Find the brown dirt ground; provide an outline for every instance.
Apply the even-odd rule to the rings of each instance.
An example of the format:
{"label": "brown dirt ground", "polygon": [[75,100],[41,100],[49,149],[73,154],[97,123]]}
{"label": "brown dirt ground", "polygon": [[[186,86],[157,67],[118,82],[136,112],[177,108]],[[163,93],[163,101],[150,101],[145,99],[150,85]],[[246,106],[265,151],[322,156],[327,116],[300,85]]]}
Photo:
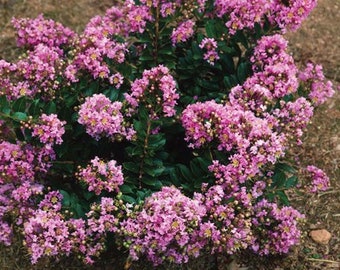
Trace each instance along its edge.
{"label": "brown dirt ground", "polygon": [[[303,228],[304,236],[300,245],[293,249],[289,256],[269,259],[255,258],[249,255],[246,261],[243,257],[238,260],[246,262],[245,266],[238,266],[242,269],[278,270],[282,269],[313,270],[340,270],[340,264],[340,136],[340,91],[334,97],[316,111],[312,123],[307,129],[303,146],[293,149],[290,155],[299,159],[302,166],[313,164],[325,170],[331,179],[332,187],[327,191],[315,196],[307,196],[303,194],[291,194],[292,204],[307,216],[307,220]],[[290,44],[291,51],[297,62],[303,64],[310,61],[323,65],[326,76],[336,84],[340,84],[340,0],[319,0],[318,6],[297,32],[287,34]],[[0,0],[0,57],[9,60],[14,59],[18,52],[15,45],[14,32],[10,24],[10,20],[13,16],[20,17],[34,17],[41,13],[47,17],[59,21],[77,31],[81,31],[88,20],[96,14],[103,14],[104,10],[115,2],[107,0],[98,1],[92,0]],[[0,269],[85,269],[80,267],[72,260],[68,259],[52,265],[45,261],[34,267],[30,266],[28,258],[20,244],[20,236],[17,236],[17,243],[9,248],[0,247]],[[323,228],[328,230],[333,235],[328,245],[320,245],[312,241],[309,235],[310,229]],[[91,269],[122,269],[111,264],[111,266]],[[202,269],[194,267],[197,263],[193,263],[188,269]],[[132,267],[137,269],[152,269],[149,267]],[[227,269],[237,269],[237,267],[229,265]],[[110,259],[110,263],[117,263],[117,261]],[[226,269],[224,265],[221,269]]]}

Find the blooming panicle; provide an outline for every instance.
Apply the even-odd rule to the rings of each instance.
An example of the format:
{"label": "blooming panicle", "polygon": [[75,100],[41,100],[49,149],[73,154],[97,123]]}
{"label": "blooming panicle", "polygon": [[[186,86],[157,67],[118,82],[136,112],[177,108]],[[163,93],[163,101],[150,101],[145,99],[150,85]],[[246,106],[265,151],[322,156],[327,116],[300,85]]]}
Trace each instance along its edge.
{"label": "blooming panicle", "polygon": [[212,234],[212,241],[211,252],[215,253],[216,252],[220,253],[224,252],[228,254],[233,254],[241,249],[245,249],[252,244],[253,240],[252,233],[251,215],[252,211],[252,206],[249,195],[244,186],[236,192],[230,192],[226,190],[224,186],[218,185],[213,185],[206,191],[202,193],[201,200],[202,204],[206,207],[207,215],[210,224],[211,224],[209,233]]}
{"label": "blooming panicle", "polygon": [[117,166],[115,160],[111,160],[107,162],[96,157],[95,157],[87,167],[83,169],[80,169],[78,174],[78,179],[88,185],[88,190],[93,192],[97,195],[101,194],[102,191],[113,192],[119,192],[119,186],[123,184],[124,179],[121,166]]}
{"label": "blooming panicle", "polygon": [[313,108],[310,102],[304,97],[301,97],[293,101],[286,102],[282,101],[280,102],[281,108],[279,109],[275,109],[272,114],[279,120],[278,125],[274,128],[280,133],[285,133],[291,139],[297,139],[297,143],[301,144],[300,138],[303,136],[303,132],[310,120],[313,115]]}
{"label": "blooming panicle", "polygon": [[31,256],[31,261],[34,265],[41,257],[50,256],[58,256],[62,254],[69,255],[71,251],[72,245],[71,239],[69,237],[69,232],[68,228],[67,223],[64,218],[59,212],[53,211],[46,211],[39,209],[34,212],[34,214],[24,223],[25,243]]}
{"label": "blooming panicle", "polygon": [[61,210],[62,206],[61,202],[62,202],[63,197],[61,193],[58,191],[51,191],[45,195],[43,200],[39,203],[38,207],[44,211],[55,211],[57,212]]}
{"label": "blooming panicle", "polygon": [[39,94],[45,99],[51,99],[55,98],[55,91],[60,87],[58,78],[61,74],[62,67],[64,62],[58,51],[58,47],[50,47],[44,44],[37,44],[28,54],[16,63],[9,63],[3,60],[0,60],[0,72],[1,76],[0,81],[0,95],[5,95],[10,101],[24,96],[33,97]]}
{"label": "blooming panicle", "polygon": [[271,91],[269,89],[258,84],[253,84],[246,83],[243,85],[238,85],[234,87],[230,90],[229,99],[230,104],[234,107],[239,107],[246,111],[252,111],[257,116],[266,115],[269,106],[272,102],[273,98]]}
{"label": "blooming panicle", "polygon": [[262,23],[264,15],[270,10],[270,2],[267,0],[252,1],[242,0],[233,0],[229,1],[219,0],[214,1],[215,11],[218,17],[228,16],[228,20],[225,24],[230,34],[233,35],[237,32],[236,31],[244,29],[244,28],[253,29],[256,23]]}
{"label": "blooming panicle", "polygon": [[148,7],[147,6],[143,6],[133,5],[134,1],[129,1],[129,0],[125,2],[130,2],[132,7],[129,11],[127,15],[128,24],[131,32],[134,32],[143,33],[145,29],[146,23],[153,20],[153,18]]}
{"label": "blooming panicle", "polygon": [[298,227],[300,222],[297,222],[305,217],[292,207],[286,206],[279,208],[277,204],[269,202],[264,199],[254,205],[254,211],[252,219],[255,240],[251,248],[255,253],[260,255],[279,254],[287,253],[292,246],[298,244],[301,234],[301,233]]}
{"label": "blooming panicle", "polygon": [[146,199],[142,211],[122,222],[122,233],[126,235],[126,240],[129,245],[130,255],[133,260],[137,260],[144,255],[156,266],[166,261],[179,264],[188,262],[189,256],[198,256],[199,251],[204,245],[206,239],[199,237],[199,233],[202,222],[202,218],[205,214],[205,209],[197,200],[188,198],[184,195],[176,187],[163,187],[161,191],[154,193]]}
{"label": "blooming panicle", "polygon": [[313,165],[310,165],[306,167],[307,176],[308,175],[312,180],[312,181],[310,185],[306,185],[308,186],[308,190],[312,193],[316,193],[320,191],[324,191],[328,189],[330,187],[330,183],[329,178],[324,171]]}
{"label": "blooming panicle", "polygon": [[0,233],[0,242],[6,245],[10,245],[12,242],[13,233],[15,229],[15,226],[21,226],[23,222],[33,211],[33,209],[36,205],[36,195],[42,194],[43,186],[40,184],[30,182],[26,180],[21,183],[16,183],[0,184],[0,228],[2,229]]}
{"label": "blooming panicle", "polygon": [[190,105],[183,111],[181,119],[186,133],[185,140],[189,142],[189,147],[196,148],[200,148],[215,142],[219,151],[231,151],[234,153],[229,157],[230,163],[221,167],[224,176],[217,181],[222,185],[221,181],[230,186],[236,179],[242,183],[248,179],[260,173],[260,168],[264,165],[269,163],[274,164],[278,158],[284,155],[286,140],[285,134],[276,133],[268,119],[256,117],[254,113],[250,111],[245,111],[238,106],[234,106],[218,104],[214,101],[209,101],[202,103],[198,102]]}
{"label": "blooming panicle", "polygon": [[20,144],[19,142],[15,144],[6,141],[0,142],[0,184],[9,183],[20,183],[26,181],[33,181],[35,176],[34,153],[32,150]]}
{"label": "blooming panicle", "polygon": [[275,0],[271,2],[270,13],[268,17],[271,22],[276,24],[280,27],[283,32],[287,32],[287,29],[292,30],[296,30],[301,24],[303,20],[305,20],[310,13],[315,7],[317,3],[317,0],[289,0],[285,1],[281,0]]}
{"label": "blooming panicle", "polygon": [[292,56],[287,53],[288,42],[282,35],[278,34],[267,36],[263,36],[257,43],[254,49],[254,51],[250,59],[253,64],[253,69],[255,72],[263,69],[264,66],[270,65],[274,65],[279,63],[290,64],[294,63]]}
{"label": "blooming panicle", "polygon": [[250,60],[252,63],[253,75],[248,78],[244,84],[246,88],[250,88],[255,85],[259,85],[266,88],[270,91],[271,95],[269,98],[275,99],[284,97],[297,91],[298,85],[298,80],[297,78],[298,70],[291,55],[288,54],[287,49],[287,42],[281,35],[277,34],[272,36],[266,36],[261,38],[254,49],[254,53]]}
{"label": "blooming panicle", "polygon": [[136,79],[131,85],[131,93],[125,93],[125,98],[131,107],[131,112],[134,112],[141,102],[143,104],[149,109],[150,116],[154,118],[158,118],[161,116],[159,111],[162,110],[164,117],[173,117],[176,113],[175,107],[179,98],[176,87],[176,82],[170,72],[168,68],[162,65],[160,65],[149,70],[144,70],[143,74],[141,79]]}
{"label": "blooming panicle", "polygon": [[[226,117],[222,119],[222,115],[224,108],[222,104],[219,104],[214,101],[208,101],[203,103],[199,102],[192,104],[188,105],[182,113],[181,120],[182,124],[186,131],[186,135],[185,140],[191,142],[188,147],[195,148],[199,148],[203,146],[207,143],[211,142],[222,133],[221,127],[227,130],[224,130],[227,138],[230,132],[227,131],[228,123],[221,122],[228,118]],[[230,149],[231,147],[226,146]]]}
{"label": "blooming panicle", "polygon": [[53,145],[55,144],[59,144],[63,143],[62,136],[65,132],[65,130],[64,126],[67,122],[59,120],[56,114],[49,114],[51,115],[42,114],[39,118],[39,123],[35,124],[32,131],[32,136],[37,137],[38,137],[41,143]]}
{"label": "blooming panicle", "polygon": [[312,63],[308,63],[305,69],[299,72],[298,78],[303,82],[305,87],[310,90],[308,97],[311,101],[314,106],[322,105],[326,100],[334,95],[335,91],[333,88],[333,85],[331,81],[327,81],[323,73],[323,69],[321,65],[315,65]]}
{"label": "blooming panicle", "polygon": [[107,137],[111,139],[117,138],[122,136],[130,141],[135,132],[125,121],[121,110],[123,105],[120,101],[111,102],[109,98],[102,94],[95,94],[92,96],[86,98],[84,103],[80,106],[78,122],[83,125],[84,125],[88,134],[97,140],[98,140],[102,137]]}
{"label": "blooming panicle", "polygon": [[258,1],[236,0],[227,1],[219,0],[214,1],[215,13],[219,18],[226,17],[227,19],[225,24],[230,35],[234,35],[237,31],[246,29],[250,30],[254,29],[255,25],[258,24],[262,25],[267,17],[273,26],[276,26],[284,33],[288,30],[295,30],[300,26],[302,22],[316,6],[317,0],[290,0],[286,1],[278,0],[262,0]]}
{"label": "blooming panicle", "polygon": [[92,75],[94,79],[98,78],[111,80],[115,78],[118,73],[114,72],[105,60],[110,59],[118,63],[123,63],[125,60],[125,55],[128,51],[127,47],[127,43],[117,41],[113,36],[120,35],[127,35],[129,27],[121,20],[132,7],[125,6],[123,10],[118,9],[118,7],[113,7],[107,10],[105,15],[92,18],[85,28],[84,32],[76,38],[73,44],[75,48],[73,51],[65,69],[64,76],[71,82],[78,82],[82,72],[87,72]]}
{"label": "blooming panicle", "polygon": [[174,46],[179,43],[188,41],[193,35],[194,33],[195,22],[192,20],[187,20],[182,22],[172,31],[171,37],[172,45]]}
{"label": "blooming panicle", "polygon": [[205,50],[205,52],[203,56],[203,59],[207,61],[209,64],[214,65],[215,62],[220,59],[220,58],[217,51],[218,46],[216,40],[212,38],[204,38],[199,45],[200,48]]}
{"label": "blooming panicle", "polygon": [[67,219],[60,211],[62,196],[58,191],[50,191],[39,204],[39,208],[33,211],[24,223],[25,243],[31,256],[31,261],[34,265],[41,257],[51,257],[68,256],[72,253],[79,255],[83,259],[86,264],[93,264],[95,260],[105,248],[105,240],[108,232],[114,232],[117,230],[118,220],[115,216],[118,210],[116,201],[111,198],[102,197],[100,203],[93,204],[90,211],[86,215],[88,219],[76,218]]}
{"label": "blooming panicle", "polygon": [[12,19],[12,25],[16,28],[17,32],[17,42],[18,46],[23,47],[34,47],[41,44],[45,45],[49,47],[56,47],[60,48],[63,46],[69,46],[73,39],[76,35],[70,28],[65,27],[61,24],[50,19],[45,19],[43,15],[39,15],[36,19],[23,18],[19,19],[15,18]]}

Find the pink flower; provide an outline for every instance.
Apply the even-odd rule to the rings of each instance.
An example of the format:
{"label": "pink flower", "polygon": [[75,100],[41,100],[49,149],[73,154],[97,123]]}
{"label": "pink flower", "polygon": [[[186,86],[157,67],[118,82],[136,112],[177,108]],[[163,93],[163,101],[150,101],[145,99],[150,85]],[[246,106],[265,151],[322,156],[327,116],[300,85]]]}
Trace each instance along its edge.
{"label": "pink flower", "polygon": [[262,200],[254,206],[254,212],[252,220],[255,239],[255,241],[252,248],[255,253],[261,255],[288,253],[290,248],[298,243],[301,235],[301,233],[298,227],[299,221],[305,217],[292,207],[285,206],[280,209],[275,203],[271,203],[266,200]]}
{"label": "pink flower", "polygon": [[194,28],[195,24],[194,21],[190,20],[188,20],[179,24],[178,27],[173,30],[171,37],[172,45],[174,46],[178,43],[187,41],[190,37],[191,38],[194,32]]}
{"label": "pink flower", "polygon": [[327,176],[325,172],[315,166],[311,165],[308,165],[306,169],[310,178],[312,179],[311,185],[309,185],[309,191],[312,193],[316,193],[320,191],[324,191],[328,189],[330,185],[329,177]]}
{"label": "pink flower", "polygon": [[136,79],[131,85],[131,93],[126,93],[125,96],[126,101],[130,104],[131,108],[131,112],[135,111],[141,101],[145,105],[150,108],[150,116],[154,118],[160,117],[158,110],[162,109],[164,117],[170,117],[174,116],[176,112],[175,107],[179,98],[176,87],[176,82],[170,74],[170,72],[168,68],[162,65],[160,65],[149,70],[144,70],[143,75],[141,79]]}
{"label": "pink flower", "polygon": [[305,69],[299,73],[299,79],[303,82],[304,86],[311,92],[307,95],[315,107],[316,106],[323,104],[326,100],[334,95],[335,91],[333,88],[333,85],[331,81],[327,81],[323,73],[323,69],[321,65],[313,65],[312,63],[308,63]]}
{"label": "pink flower", "polygon": [[59,47],[63,45],[69,45],[76,34],[73,31],[50,19],[44,19],[43,15],[39,15],[36,19],[30,19],[26,18],[20,19],[13,18],[12,23],[17,30],[18,37],[17,38],[17,42],[18,46],[35,46],[41,44],[47,45],[49,47]]}
{"label": "pink flower", "polygon": [[91,164],[84,169],[80,169],[78,175],[78,179],[88,185],[88,190],[94,192],[97,196],[103,191],[114,192],[112,191],[119,192],[119,186],[123,184],[124,180],[121,166],[117,166],[115,160],[110,160],[109,162],[105,162],[97,157],[91,160]]}
{"label": "pink flower", "polygon": [[114,139],[116,137],[118,138],[122,136],[127,138],[129,140],[131,139],[135,132],[132,127],[128,127],[124,125],[124,119],[123,115],[121,111],[122,107],[122,103],[117,101],[112,103],[105,95],[101,94],[96,94],[91,97],[87,97],[84,102],[81,106],[79,112],[79,117],[78,122],[86,127],[86,132],[97,140],[104,136]]}
{"label": "pink flower", "polygon": [[64,125],[67,123],[64,121],[60,121],[57,116],[56,114],[49,114],[51,115],[42,114],[39,119],[40,123],[34,125],[32,133],[32,136],[38,137],[41,143],[49,144],[53,145],[54,144],[59,144],[63,143],[62,136],[65,132]]}
{"label": "pink flower", "polygon": [[[144,255],[156,266],[165,261],[178,264],[186,263],[190,256],[198,257],[199,252],[212,235],[204,236],[199,232],[202,222],[202,218],[205,214],[205,208],[197,201],[184,196],[176,187],[163,187],[161,191],[155,193],[146,199],[142,211],[122,222],[121,226],[127,242],[130,243],[130,256],[135,260]],[[203,226],[202,229],[209,229]]]}

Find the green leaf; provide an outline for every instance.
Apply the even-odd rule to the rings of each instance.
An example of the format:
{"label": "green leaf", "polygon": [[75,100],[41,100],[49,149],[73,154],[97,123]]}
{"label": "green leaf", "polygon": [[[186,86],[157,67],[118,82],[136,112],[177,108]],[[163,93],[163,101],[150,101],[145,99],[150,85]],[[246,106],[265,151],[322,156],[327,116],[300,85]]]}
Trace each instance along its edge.
{"label": "green leaf", "polygon": [[165,168],[164,166],[160,167],[150,167],[144,166],[143,171],[149,175],[150,176],[155,177],[159,176],[164,172]]}
{"label": "green leaf", "polygon": [[22,112],[15,112],[12,116],[13,119],[14,117],[14,120],[19,121],[23,121],[27,120],[27,114]]}
{"label": "green leaf", "polygon": [[240,83],[243,83],[246,79],[248,76],[250,72],[250,67],[249,63],[245,62],[241,62],[243,63],[240,63],[237,69],[237,76]]}
{"label": "green leaf", "polygon": [[63,196],[62,203],[63,206],[68,207],[71,205],[71,197],[69,193],[67,191],[63,190],[59,190],[59,191],[62,195]]}
{"label": "green leaf", "polygon": [[25,97],[22,97],[14,101],[12,106],[12,110],[18,112],[25,112],[26,110],[27,101]]}
{"label": "green leaf", "polygon": [[235,35],[234,34],[234,39],[235,37],[237,41],[239,41],[247,50],[249,47],[248,40],[246,36],[243,31],[237,31]]}
{"label": "green leaf", "polygon": [[46,109],[46,113],[49,114],[53,114],[57,113],[57,110],[56,105],[54,101],[50,101],[47,105],[45,111]]}
{"label": "green leaf", "polygon": [[284,191],[280,190],[276,192],[277,196],[281,203],[285,205],[289,205],[289,200],[287,196]]}
{"label": "green leaf", "polygon": [[298,177],[294,175],[294,176],[289,177],[286,182],[285,185],[286,188],[290,188],[295,187],[298,183]]}
{"label": "green leaf", "polygon": [[272,178],[273,181],[272,186],[273,187],[279,188],[284,187],[286,179],[286,176],[284,172],[280,171],[276,171]]}
{"label": "green leaf", "polygon": [[143,177],[142,179],[142,183],[144,184],[158,189],[162,187],[162,183],[158,180],[151,178],[147,177]]}
{"label": "green leaf", "polygon": [[3,113],[4,111],[5,110],[10,108],[10,104],[6,97],[7,96],[0,96],[0,109]]}
{"label": "green leaf", "polygon": [[139,166],[134,162],[124,162],[123,164],[123,168],[127,170],[128,171],[135,173],[139,173]]}
{"label": "green leaf", "polygon": [[178,164],[176,165],[179,171],[185,180],[189,181],[190,183],[193,179],[193,177],[190,171],[185,165],[181,164]]}
{"label": "green leaf", "polygon": [[78,218],[83,217],[84,217],[86,212],[83,207],[82,204],[78,203],[74,203],[73,205],[72,203],[71,210],[75,212]]}
{"label": "green leaf", "polygon": [[123,184],[123,185],[119,187],[120,191],[124,194],[134,194],[134,192],[130,185],[126,184]]}
{"label": "green leaf", "polygon": [[160,133],[159,134],[151,135],[150,134],[148,141],[148,146],[153,149],[156,150],[161,148],[165,145],[166,141],[165,137],[164,139],[164,134]]}
{"label": "green leaf", "polygon": [[132,197],[128,195],[123,194],[122,196],[122,200],[125,202],[132,204],[135,204],[136,202],[136,200]]}
{"label": "green leaf", "polygon": [[290,165],[289,164],[280,162],[281,163],[277,163],[275,167],[275,170],[280,170],[284,172],[292,173],[292,174],[296,173],[296,169],[294,168]]}
{"label": "green leaf", "polygon": [[215,22],[215,20],[211,20],[207,21],[207,22],[205,26],[205,29],[208,37],[215,37],[216,35],[215,26],[214,28]]}

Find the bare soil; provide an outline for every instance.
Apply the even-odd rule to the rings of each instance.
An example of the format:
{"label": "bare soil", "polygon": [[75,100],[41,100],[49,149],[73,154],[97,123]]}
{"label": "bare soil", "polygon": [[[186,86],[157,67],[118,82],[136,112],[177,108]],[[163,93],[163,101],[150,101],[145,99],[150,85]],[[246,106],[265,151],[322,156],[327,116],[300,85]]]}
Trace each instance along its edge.
{"label": "bare soil", "polygon": [[[220,269],[243,270],[247,269],[276,270],[284,269],[311,270],[340,270],[340,131],[340,94],[338,90],[333,98],[316,110],[313,122],[306,131],[303,145],[292,150],[290,155],[298,160],[302,167],[311,164],[318,166],[326,171],[331,180],[331,189],[318,195],[291,194],[292,204],[307,216],[306,222],[303,226],[304,235],[301,242],[288,256],[282,257],[258,258],[250,255],[246,258],[237,258],[238,265],[226,263],[222,261]],[[323,65],[326,76],[336,85],[340,85],[340,0],[319,0],[319,4],[297,32],[287,34],[290,44],[290,50],[298,64],[302,65],[310,61]],[[100,1],[90,0],[0,0],[0,59],[12,60],[19,54],[15,42],[15,34],[10,22],[12,17],[35,17],[41,13],[77,31],[81,31],[90,18],[98,14],[103,14],[106,8],[112,5],[115,1],[104,0]],[[17,242],[8,249],[0,245],[0,269],[85,269],[72,259],[63,260],[57,263],[42,262],[34,267],[29,264],[28,257],[21,245],[21,236],[16,236]],[[309,236],[311,230],[320,228],[328,230],[333,236],[327,245],[321,245],[314,242]],[[119,259],[108,258],[106,262],[107,267],[103,266],[90,269],[122,269],[122,265],[118,266]],[[210,268],[194,261],[187,269],[195,269]],[[148,265],[140,266],[135,265],[130,269],[152,269]]]}

